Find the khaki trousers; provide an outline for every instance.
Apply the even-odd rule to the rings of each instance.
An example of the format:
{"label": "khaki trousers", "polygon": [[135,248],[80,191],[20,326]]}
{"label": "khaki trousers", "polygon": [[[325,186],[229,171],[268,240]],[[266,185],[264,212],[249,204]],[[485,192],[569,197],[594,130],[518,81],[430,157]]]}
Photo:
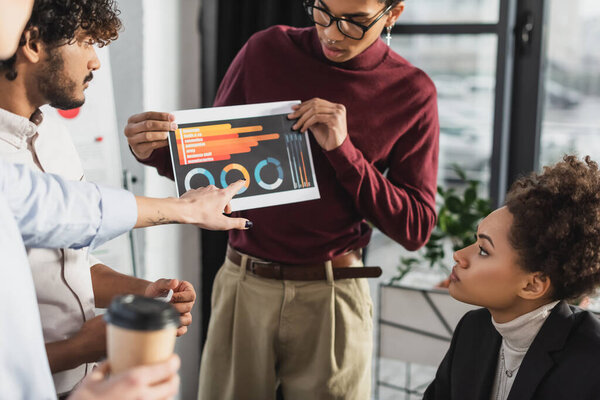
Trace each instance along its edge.
{"label": "khaki trousers", "polygon": [[[238,400],[250,399],[263,400],[275,399],[276,388],[280,383],[285,400],[354,399],[370,399],[371,385],[372,326],[372,304],[366,279],[332,280],[331,263],[326,263],[328,281],[284,281],[267,279],[256,276],[226,259],[215,279],[212,298],[212,313],[201,364],[199,394],[199,400],[233,399]],[[248,259],[244,255],[242,264]]]}

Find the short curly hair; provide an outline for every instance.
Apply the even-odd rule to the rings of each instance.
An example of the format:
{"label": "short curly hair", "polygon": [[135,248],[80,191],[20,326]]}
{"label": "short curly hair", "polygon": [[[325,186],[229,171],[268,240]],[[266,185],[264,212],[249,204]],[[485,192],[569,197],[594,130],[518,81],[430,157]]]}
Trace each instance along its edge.
{"label": "short curly hair", "polygon": [[397,5],[395,4],[405,1],[403,0],[379,0],[380,3],[385,3],[386,8],[387,7],[393,5]]}
{"label": "short curly hair", "polygon": [[550,279],[552,286],[552,297],[556,300],[570,300],[593,292],[600,284],[600,174],[597,163],[591,160],[588,155],[583,162],[573,155],[564,156],[563,161],[549,167],[545,167],[543,173],[530,175],[520,179],[513,184],[507,196],[506,205],[513,217],[513,222],[509,235],[510,244],[517,250],[521,268],[531,272],[541,272]]}
{"label": "short curly hair", "polygon": [[[38,37],[41,41],[50,46],[58,46],[72,42],[80,29],[91,36],[92,40],[102,47],[117,39],[122,24],[119,18],[120,13],[114,0],[35,0],[31,16],[25,28],[26,31],[36,28]],[[0,62],[0,71],[6,71],[6,79],[13,80],[17,77],[14,69],[16,58],[16,54],[9,59]],[[18,45],[23,46],[26,42],[23,34]]]}

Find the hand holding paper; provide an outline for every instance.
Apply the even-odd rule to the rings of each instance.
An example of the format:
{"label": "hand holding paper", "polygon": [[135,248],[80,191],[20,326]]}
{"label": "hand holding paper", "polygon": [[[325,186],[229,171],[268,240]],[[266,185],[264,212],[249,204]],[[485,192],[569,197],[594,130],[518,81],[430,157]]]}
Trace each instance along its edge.
{"label": "hand holding paper", "polygon": [[175,118],[172,114],[161,112],[144,112],[130,117],[124,131],[127,140],[134,154],[141,160],[148,159],[154,150],[168,145],[168,132],[177,129],[177,124],[174,122]]}
{"label": "hand holding paper", "polygon": [[291,119],[298,119],[292,129],[304,132],[310,129],[319,145],[326,151],[330,151],[335,149],[343,143],[347,136],[346,110],[344,105],[334,103],[318,98],[314,98],[310,100],[291,107],[295,111],[287,116]]}

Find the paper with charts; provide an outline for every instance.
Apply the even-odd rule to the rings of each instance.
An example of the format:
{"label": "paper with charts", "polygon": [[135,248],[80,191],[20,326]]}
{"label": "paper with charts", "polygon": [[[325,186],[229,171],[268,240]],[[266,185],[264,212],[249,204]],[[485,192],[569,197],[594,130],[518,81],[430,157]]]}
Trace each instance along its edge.
{"label": "paper with charts", "polygon": [[243,177],[246,181],[245,185],[231,202],[232,209],[236,211],[320,199],[308,137],[308,133],[302,134],[292,130],[294,122],[287,119],[286,115],[292,112],[292,106],[300,101],[281,102],[179,111],[174,112],[178,126],[177,131],[169,133],[169,142],[178,194],[182,196],[188,189],[203,187],[210,184],[223,188]]}

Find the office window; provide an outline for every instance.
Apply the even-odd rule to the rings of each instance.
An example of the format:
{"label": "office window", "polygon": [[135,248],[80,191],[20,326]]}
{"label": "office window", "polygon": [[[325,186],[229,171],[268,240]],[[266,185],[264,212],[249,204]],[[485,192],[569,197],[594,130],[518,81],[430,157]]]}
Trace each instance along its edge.
{"label": "office window", "polygon": [[481,35],[393,35],[392,48],[413,64],[425,71],[434,82],[438,93],[438,105],[440,124],[440,158],[438,184],[444,186],[455,186],[458,178],[452,166],[457,165],[464,169],[470,179],[482,180],[484,195],[488,195],[489,168],[492,144],[495,84],[496,80],[496,62],[497,40],[496,35],[490,34]]}
{"label": "office window", "polygon": [[498,0],[427,0],[429,1],[411,2],[407,2],[405,11],[401,18],[400,23],[406,24],[410,23],[438,24],[457,23],[494,23],[498,21]]}
{"label": "office window", "polygon": [[[396,52],[429,75],[436,86],[438,94],[438,105],[440,124],[440,152],[438,176],[438,185],[445,187],[456,187],[460,190],[461,183],[452,166],[457,165],[466,172],[468,178],[482,181],[480,196],[491,196],[492,171],[491,166],[495,129],[495,122],[498,98],[496,90],[499,81],[498,64],[499,46],[504,19],[500,18],[501,4],[500,0],[425,0],[418,3],[406,2],[406,11],[398,20],[393,32],[391,46]],[[384,271],[383,282],[396,274],[401,257],[409,256],[409,252],[375,229],[368,251],[367,262],[382,266]],[[447,255],[449,266],[452,262],[450,251]],[[440,275],[426,279],[437,280]]]}
{"label": "office window", "polygon": [[544,81],[544,110],[542,122],[540,157],[540,167],[560,160],[565,153],[575,153],[581,156],[589,155],[596,161],[600,161],[600,68],[600,45],[600,3],[594,0],[572,0],[567,3],[556,0],[551,0],[549,4],[549,18],[547,23],[546,66]]}

